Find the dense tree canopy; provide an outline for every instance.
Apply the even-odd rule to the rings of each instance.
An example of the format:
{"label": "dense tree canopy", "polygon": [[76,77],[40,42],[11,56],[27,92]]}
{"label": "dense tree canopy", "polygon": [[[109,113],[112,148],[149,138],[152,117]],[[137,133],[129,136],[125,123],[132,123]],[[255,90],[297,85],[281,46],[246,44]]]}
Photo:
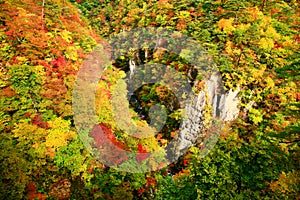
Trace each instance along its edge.
{"label": "dense tree canopy", "polygon": [[[219,1],[185,0],[121,0],[117,1],[99,0],[0,0],[0,151],[1,170],[0,193],[1,199],[244,199],[299,199],[300,178],[299,174],[300,92],[299,88],[300,80],[300,4],[295,0],[286,1],[278,0],[223,0]],[[240,89],[240,113],[237,119],[226,123],[215,147],[204,157],[199,154],[204,147],[196,144],[176,162],[155,171],[144,173],[125,173],[105,165],[92,156],[78,136],[78,131],[75,127],[72,110],[72,92],[78,71],[84,64],[84,59],[93,51],[97,44],[121,32],[131,30],[140,27],[161,27],[180,32],[194,39],[208,52],[223,77],[224,91]],[[145,85],[135,92],[137,103],[130,102],[130,114],[135,123],[151,132],[148,113],[151,106],[160,103],[167,108],[167,122],[158,135],[143,139],[135,139],[129,136],[116,125],[110,100],[115,91],[117,97],[126,95],[126,86],[121,90],[116,89],[118,80],[122,79],[130,67],[128,62],[134,58],[134,53],[128,51],[107,68],[97,85],[96,102],[97,125],[91,132],[89,136],[101,142],[95,131],[99,126],[115,145],[130,151],[144,153],[165,147],[168,142],[177,136],[182,111],[173,99],[173,95],[170,91],[158,84]],[[150,50],[151,58],[143,57],[141,62],[159,63],[174,69],[190,79],[195,84],[193,89],[200,90],[203,86],[203,77],[191,77],[190,72],[193,66],[179,56],[166,51],[156,52]],[[114,159],[118,164],[134,162],[145,165],[147,160],[142,155],[135,158]],[[110,152],[102,151],[103,156],[111,157]],[[144,55],[146,50],[139,52]]]}

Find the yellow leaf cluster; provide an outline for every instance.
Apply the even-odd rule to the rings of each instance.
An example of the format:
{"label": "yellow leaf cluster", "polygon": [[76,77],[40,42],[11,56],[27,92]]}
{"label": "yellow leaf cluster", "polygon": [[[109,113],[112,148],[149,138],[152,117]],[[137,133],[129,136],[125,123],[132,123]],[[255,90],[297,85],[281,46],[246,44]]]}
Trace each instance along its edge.
{"label": "yellow leaf cluster", "polygon": [[[144,148],[147,152],[151,152],[160,150],[161,148],[156,138],[154,137],[151,137],[143,139],[143,142],[142,143]],[[167,142],[164,141],[160,141],[164,143],[165,142],[165,146]],[[162,138],[161,140],[163,140]]]}
{"label": "yellow leaf cluster", "polygon": [[294,96],[297,91],[297,86],[295,82],[290,82],[289,84],[285,85],[285,86],[278,89],[277,92],[278,96],[280,96],[281,104],[283,104],[288,103],[286,102],[294,98]]}
{"label": "yellow leaf cluster", "polygon": [[289,47],[293,46],[293,42],[289,36],[283,36],[282,39],[283,41],[282,46],[285,47]]}
{"label": "yellow leaf cluster", "polygon": [[265,86],[266,88],[265,89],[273,88],[275,85],[275,84],[272,78],[268,77],[266,77],[265,80],[266,85]]}
{"label": "yellow leaf cluster", "polygon": [[271,50],[273,47],[274,49],[274,40],[270,38],[261,38],[258,44],[262,49]]}
{"label": "yellow leaf cluster", "polygon": [[67,121],[62,119],[63,118],[57,118],[52,121],[48,122],[51,128],[52,129],[49,129],[45,144],[47,148],[48,148],[50,152],[53,152],[59,148],[59,147],[67,145],[68,141],[70,140],[76,135],[75,132],[69,130],[70,122]]}
{"label": "yellow leaf cluster", "polygon": [[78,58],[77,50],[81,48],[78,46],[68,46],[65,53],[66,57],[67,58],[73,60],[71,61],[76,61]]}
{"label": "yellow leaf cluster", "polygon": [[226,46],[225,44],[225,49],[228,54],[231,55],[232,53],[232,47],[234,46],[232,42],[231,41],[227,41]]}
{"label": "yellow leaf cluster", "polygon": [[251,24],[247,23],[248,24],[242,24],[238,26],[238,29],[244,31],[248,30],[250,28]]}
{"label": "yellow leaf cluster", "polygon": [[189,18],[190,16],[190,12],[186,11],[180,11],[179,16],[182,18]]}
{"label": "yellow leaf cluster", "polygon": [[68,30],[63,30],[61,33],[61,37],[68,43],[72,42],[72,39],[71,32],[67,31]]}
{"label": "yellow leaf cluster", "polygon": [[24,62],[28,60],[26,57],[24,57],[18,56],[16,59],[21,62]]}
{"label": "yellow leaf cluster", "polygon": [[230,18],[228,19],[221,19],[218,23],[219,30],[223,30],[225,33],[229,33],[234,30],[236,29],[233,26],[233,24],[234,18]]}
{"label": "yellow leaf cluster", "polygon": [[42,137],[46,134],[45,129],[41,128],[38,127],[38,126],[31,124],[30,124],[27,122],[23,122],[21,123],[16,125],[14,130],[12,132],[14,133],[14,137],[18,138],[18,140],[22,140],[35,141],[40,141]]}
{"label": "yellow leaf cluster", "polygon": [[17,124],[15,125],[15,129],[11,132],[13,132],[13,136],[19,141],[19,145],[23,145],[28,147],[25,148],[33,148],[35,153],[40,157],[43,157],[46,150],[45,146],[44,145],[44,139],[47,134],[46,130],[37,126],[38,125],[31,124],[28,122],[24,121]]}
{"label": "yellow leaf cluster", "polygon": [[265,35],[272,38],[277,41],[280,37],[280,33],[279,35],[274,28],[270,25],[269,25],[266,31],[262,33]]}

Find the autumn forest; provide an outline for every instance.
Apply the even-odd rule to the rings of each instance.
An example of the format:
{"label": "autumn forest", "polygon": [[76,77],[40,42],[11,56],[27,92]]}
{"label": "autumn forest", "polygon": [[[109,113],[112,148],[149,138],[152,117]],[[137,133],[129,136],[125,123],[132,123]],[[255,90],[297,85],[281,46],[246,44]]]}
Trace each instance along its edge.
{"label": "autumn forest", "polygon": [[0,181],[0,200],[33,199],[108,199],[115,200],[146,199],[153,200],[176,199],[180,200],[213,199],[300,199],[300,18],[300,2],[295,0],[106,0],[0,0]]}

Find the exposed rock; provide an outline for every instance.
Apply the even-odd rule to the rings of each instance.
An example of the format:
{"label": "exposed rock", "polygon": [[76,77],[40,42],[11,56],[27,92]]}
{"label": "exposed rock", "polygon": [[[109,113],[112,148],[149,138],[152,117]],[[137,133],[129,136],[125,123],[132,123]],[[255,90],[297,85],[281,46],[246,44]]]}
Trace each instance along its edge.
{"label": "exposed rock", "polygon": [[[236,119],[239,113],[239,97],[238,99],[239,87],[236,91],[230,90],[225,93],[222,87],[223,87],[221,77],[219,74],[213,74],[206,82],[206,92],[202,91],[197,96],[191,103],[186,106],[186,117],[182,124],[180,134],[179,132],[175,153],[175,157],[182,154],[185,150],[199,142],[203,145],[210,138],[206,138],[207,134],[206,131],[213,132],[212,130],[205,126],[204,122],[205,118],[204,116],[206,104],[206,93],[208,97],[208,101],[212,106],[212,116],[211,123],[215,120],[222,121],[228,121]],[[217,136],[215,141],[209,143],[210,146],[215,144],[217,140]],[[223,126],[218,125],[216,128],[220,129]],[[213,134],[208,133],[209,137]]]}
{"label": "exposed rock", "polygon": [[180,152],[184,151],[196,142],[197,139],[202,137],[205,133],[205,127],[203,123],[204,121],[204,114],[206,102],[206,97],[205,92],[201,91],[198,96],[198,97],[193,100],[188,106],[187,104],[186,111],[187,115],[185,120],[182,123],[181,130],[178,138],[178,142],[179,144],[176,150]]}

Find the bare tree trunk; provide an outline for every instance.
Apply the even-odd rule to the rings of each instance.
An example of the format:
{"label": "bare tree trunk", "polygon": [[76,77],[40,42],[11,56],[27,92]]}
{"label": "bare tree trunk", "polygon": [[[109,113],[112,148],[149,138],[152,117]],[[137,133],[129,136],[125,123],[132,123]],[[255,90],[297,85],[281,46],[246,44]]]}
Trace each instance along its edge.
{"label": "bare tree trunk", "polygon": [[41,18],[42,22],[42,27],[44,30],[44,10],[45,0],[43,0],[42,3],[42,14]]}
{"label": "bare tree trunk", "polygon": [[266,7],[267,0],[263,0],[261,11],[263,12],[264,10],[265,5]]}

